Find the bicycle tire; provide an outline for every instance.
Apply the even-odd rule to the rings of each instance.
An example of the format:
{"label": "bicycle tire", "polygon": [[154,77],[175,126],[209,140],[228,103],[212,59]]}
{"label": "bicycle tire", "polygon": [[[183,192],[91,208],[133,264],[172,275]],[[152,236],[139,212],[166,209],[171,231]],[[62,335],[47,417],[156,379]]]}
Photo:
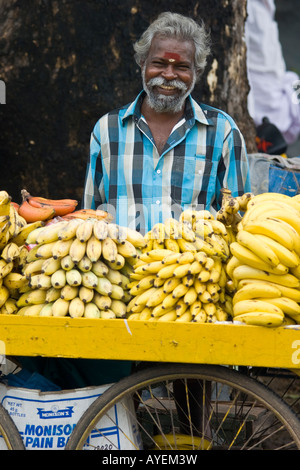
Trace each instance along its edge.
{"label": "bicycle tire", "polygon": [[8,450],[25,450],[24,444],[20,434],[14,422],[5,408],[0,404],[0,434],[3,438],[6,444]]}
{"label": "bicycle tire", "polygon": [[[106,416],[110,409],[116,405],[122,403],[124,399],[139,394],[139,406],[145,407],[144,402],[141,406],[141,389],[150,388],[152,392],[154,386],[166,382],[167,387],[175,389],[176,380],[186,384],[198,380],[202,385],[211,383],[216,384],[221,388],[227,388],[234,392],[234,407],[246,398],[251,402],[250,410],[246,411],[246,404],[238,412],[244,421],[238,425],[238,436],[233,438],[228,442],[225,433],[225,428],[222,423],[215,414],[214,408],[220,405],[210,400],[211,411],[210,416],[217,420],[218,427],[216,432],[222,431],[221,441],[218,445],[219,434],[210,439],[208,448],[232,449],[236,448],[240,450],[249,449],[266,448],[270,449],[274,447],[273,443],[280,430],[286,433],[288,442],[283,444],[283,448],[300,449],[300,421],[291,408],[278,396],[262,384],[247,376],[225,366],[186,364],[163,364],[147,368],[135,373],[113,385],[99,397],[92,404],[81,417],[71,435],[66,446],[66,450],[81,450],[85,448],[92,432],[99,420]],[[245,418],[243,413],[248,413],[248,419],[254,411],[257,406],[261,412],[268,425],[268,429],[257,429],[253,435],[243,437],[241,444],[237,445],[242,436],[241,430],[247,428],[247,417]],[[157,445],[157,438],[150,434],[152,441],[149,447],[153,450],[161,448],[165,449],[180,448],[177,444],[177,433],[173,431],[173,443],[169,443],[172,438],[163,436],[165,444],[162,448]],[[207,422],[201,433],[197,434],[193,428],[193,423],[190,429],[190,441],[194,441],[199,435],[205,438],[200,441],[207,443],[206,434]],[[272,417],[272,432],[267,422]],[[154,397],[157,404],[162,400],[158,397]],[[186,444],[183,448],[194,448]],[[226,406],[232,406],[229,400]],[[137,425],[142,426],[140,420]],[[188,394],[190,385],[187,386]],[[281,442],[278,448],[282,448]],[[213,419],[208,425],[211,426]],[[160,430],[162,436],[162,426]],[[203,396],[199,397],[203,400]]]}

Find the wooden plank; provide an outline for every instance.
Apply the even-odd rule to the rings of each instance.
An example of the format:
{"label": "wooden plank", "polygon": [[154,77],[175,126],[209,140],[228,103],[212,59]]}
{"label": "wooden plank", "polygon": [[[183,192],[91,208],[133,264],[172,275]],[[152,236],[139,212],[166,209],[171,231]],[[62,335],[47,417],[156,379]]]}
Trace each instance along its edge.
{"label": "wooden plank", "polygon": [[65,317],[61,318],[4,316],[0,317],[0,354],[15,355],[107,359],[118,359],[142,361],[224,364],[290,368],[300,369],[300,327],[272,328],[230,324],[200,324],[192,323],[180,324],[173,322],[162,323],[120,320],[103,320]]}

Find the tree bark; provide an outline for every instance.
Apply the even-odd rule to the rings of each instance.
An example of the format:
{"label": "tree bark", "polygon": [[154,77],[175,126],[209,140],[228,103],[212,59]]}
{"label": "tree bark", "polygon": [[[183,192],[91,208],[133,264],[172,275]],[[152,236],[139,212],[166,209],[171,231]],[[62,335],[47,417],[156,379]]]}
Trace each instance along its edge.
{"label": "tree bark", "polygon": [[21,189],[26,188],[30,193],[55,198],[71,197],[81,200],[91,130],[100,116],[110,110],[130,102],[141,89],[140,71],[133,58],[133,43],[160,12],[169,10],[190,16],[197,20],[203,19],[211,31],[213,48],[206,70],[193,94],[196,99],[227,111],[235,120],[243,133],[249,153],[255,151],[255,129],[247,109],[247,95],[249,89],[246,70],[246,49],[243,37],[246,12],[246,0],[213,0],[209,1],[155,0],[150,1],[142,0],[48,0],[0,0],[0,79],[5,83],[6,103],[0,107],[0,141],[1,163],[0,188],[7,190],[14,200],[20,202]]}

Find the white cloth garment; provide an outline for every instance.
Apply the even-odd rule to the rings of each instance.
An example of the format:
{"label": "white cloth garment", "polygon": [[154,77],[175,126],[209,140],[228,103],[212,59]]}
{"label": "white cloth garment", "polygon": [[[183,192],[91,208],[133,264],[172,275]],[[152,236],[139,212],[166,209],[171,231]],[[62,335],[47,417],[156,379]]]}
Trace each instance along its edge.
{"label": "white cloth garment", "polygon": [[295,91],[294,87],[300,84],[299,76],[295,72],[287,71],[279,38],[278,25],[274,18],[275,12],[274,0],[248,0],[247,5],[248,15],[245,27],[245,36],[247,47],[247,62],[248,78],[251,89],[248,98],[248,106],[249,112],[256,125],[261,124],[263,116],[268,117],[270,121],[278,127],[288,144],[295,142],[300,133],[300,100]]}

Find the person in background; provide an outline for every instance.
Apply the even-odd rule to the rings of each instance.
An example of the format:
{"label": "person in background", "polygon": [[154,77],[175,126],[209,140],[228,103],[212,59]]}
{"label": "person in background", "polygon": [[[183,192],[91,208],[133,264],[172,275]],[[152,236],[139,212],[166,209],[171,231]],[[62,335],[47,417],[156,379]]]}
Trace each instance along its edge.
{"label": "person in background", "polygon": [[[269,143],[260,150],[266,153],[281,154],[284,147],[284,142],[278,144],[278,140],[285,140],[286,146],[295,143],[300,134],[300,100],[297,99],[295,86],[300,85],[300,78],[295,72],[287,70],[282,52],[277,23],[275,19],[275,5],[274,0],[247,0],[247,11],[248,15],[245,26],[245,36],[247,48],[247,66],[250,89],[248,97],[248,108],[250,114],[262,134],[258,136]],[[278,136],[278,132],[269,134],[270,125],[266,133],[264,129],[265,118],[282,133],[283,139]],[[273,147],[271,152],[268,147]]]}

